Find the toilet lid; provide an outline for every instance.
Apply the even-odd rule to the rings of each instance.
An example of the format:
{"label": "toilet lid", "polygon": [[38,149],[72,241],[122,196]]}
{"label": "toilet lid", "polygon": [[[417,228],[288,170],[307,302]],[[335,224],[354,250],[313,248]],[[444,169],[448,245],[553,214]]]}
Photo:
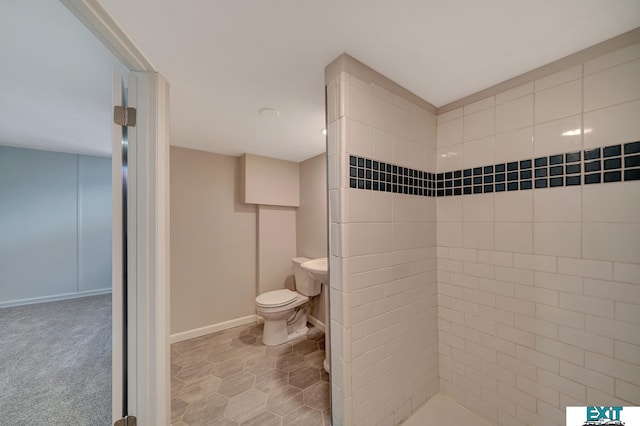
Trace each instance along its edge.
{"label": "toilet lid", "polygon": [[287,289],[280,290],[270,291],[259,295],[256,297],[256,301],[257,305],[261,306],[270,307],[275,307],[284,306],[291,303],[295,301],[297,297],[297,293],[291,291]]}

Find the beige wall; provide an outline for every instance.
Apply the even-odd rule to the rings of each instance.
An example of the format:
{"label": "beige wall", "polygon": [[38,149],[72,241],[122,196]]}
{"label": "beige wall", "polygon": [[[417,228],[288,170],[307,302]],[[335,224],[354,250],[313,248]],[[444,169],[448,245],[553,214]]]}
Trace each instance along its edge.
{"label": "beige wall", "polygon": [[178,333],[250,315],[255,314],[256,252],[256,206],[240,204],[240,158],[231,157],[176,147],[171,148],[171,334]]}
{"label": "beige wall", "polygon": [[[327,257],[327,205],[326,154],[321,154],[300,163],[300,205],[297,210],[296,225],[297,255],[310,258],[316,258]],[[311,315],[325,324],[324,303],[324,293],[313,299]],[[327,287],[322,286],[322,294]]]}
{"label": "beige wall", "polygon": [[299,206],[299,163],[267,157],[249,154],[241,156],[242,168],[242,190],[243,195],[242,199],[245,203],[295,207]]}
{"label": "beige wall", "polygon": [[285,288],[293,288],[293,275],[291,258],[296,257],[296,209],[290,207],[268,206],[259,205],[258,210],[258,265],[257,290],[258,294]]}

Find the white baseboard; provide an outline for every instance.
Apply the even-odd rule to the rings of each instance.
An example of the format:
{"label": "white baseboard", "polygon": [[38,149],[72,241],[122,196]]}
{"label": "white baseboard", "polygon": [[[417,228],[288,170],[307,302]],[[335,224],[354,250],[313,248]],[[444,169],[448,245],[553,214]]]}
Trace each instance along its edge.
{"label": "white baseboard", "polygon": [[194,338],[224,330],[243,325],[249,324],[256,321],[256,314],[243,317],[194,329],[170,335],[170,343],[174,343]]}
{"label": "white baseboard", "polygon": [[310,315],[309,315],[307,319],[308,323],[312,324],[314,326],[323,332],[325,332],[325,324],[320,321],[316,318]]}
{"label": "white baseboard", "polygon": [[66,300],[85,297],[112,293],[112,288],[104,288],[106,289],[93,290],[62,294],[57,295],[33,298],[9,301],[4,302],[0,302],[0,308],[4,308],[41,303]]}

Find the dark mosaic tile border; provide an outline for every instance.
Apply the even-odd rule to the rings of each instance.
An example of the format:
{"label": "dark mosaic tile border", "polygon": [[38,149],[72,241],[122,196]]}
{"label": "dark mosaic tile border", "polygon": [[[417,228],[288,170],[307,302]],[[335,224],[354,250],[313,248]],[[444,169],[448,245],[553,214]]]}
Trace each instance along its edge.
{"label": "dark mosaic tile border", "polygon": [[626,181],[640,180],[640,141],[580,151],[452,171],[437,174],[361,157],[349,156],[349,188],[431,197],[451,196],[535,189]]}

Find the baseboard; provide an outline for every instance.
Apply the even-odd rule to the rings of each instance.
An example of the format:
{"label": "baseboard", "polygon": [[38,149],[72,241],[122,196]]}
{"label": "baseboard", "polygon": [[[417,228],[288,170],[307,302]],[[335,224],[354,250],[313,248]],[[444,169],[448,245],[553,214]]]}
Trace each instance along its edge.
{"label": "baseboard", "polygon": [[112,292],[112,288],[107,288],[103,289],[79,292],[69,293],[57,295],[34,298],[24,299],[4,302],[0,302],[0,308],[4,308],[34,304],[57,301],[68,300],[78,298],[107,294]]}
{"label": "baseboard", "polygon": [[256,322],[256,314],[247,316],[206,326],[170,335],[170,343],[175,343],[209,334],[239,326]]}
{"label": "baseboard", "polygon": [[312,324],[314,326],[323,332],[325,332],[325,324],[314,317],[310,315],[309,315],[307,319],[308,323]]}

